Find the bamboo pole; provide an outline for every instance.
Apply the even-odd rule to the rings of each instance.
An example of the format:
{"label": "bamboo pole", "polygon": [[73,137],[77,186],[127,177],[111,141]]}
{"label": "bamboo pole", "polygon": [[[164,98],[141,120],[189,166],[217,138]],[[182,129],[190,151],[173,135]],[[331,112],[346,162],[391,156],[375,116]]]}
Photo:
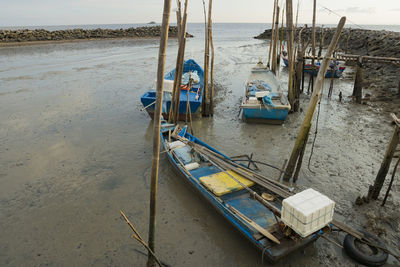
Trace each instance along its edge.
{"label": "bamboo pole", "polygon": [[181,5],[181,1],[177,0],[177,9],[176,14],[177,20],[178,38],[178,50],[176,64],[172,94],[172,96],[169,113],[168,120],[171,123],[175,123],[175,115],[174,109],[176,108],[175,103],[176,105],[175,100],[177,95],[178,85],[178,72],[180,60],[180,45],[182,41],[181,39],[182,23]]}
{"label": "bamboo pole", "polygon": [[340,20],[335,33],[329,46],[321,65],[316,81],[316,85],[310,100],[309,105],[307,110],[301,127],[289,160],[284,177],[284,180],[289,180],[292,175],[302,149],[306,149],[305,148],[307,141],[307,137],[309,133],[311,127],[311,123],[315,109],[320,97],[323,88],[324,78],[326,72],[329,65],[330,59],[337,44],[339,39],[347,17],[342,17]]}
{"label": "bamboo pole", "polygon": [[187,17],[188,0],[185,0],[184,12],[182,21],[181,26],[180,40],[178,52],[177,65],[177,67],[179,63],[179,67],[175,69],[175,76],[177,76],[177,80],[176,78],[177,83],[176,92],[175,103],[174,118],[174,122],[177,122],[179,117],[179,110],[180,100],[181,86],[183,70],[184,63],[184,59],[186,40]]}
{"label": "bamboo pole", "polygon": [[155,259],[155,260],[160,267],[164,266],[163,265],[162,262],[158,259],[154,252],[152,251],[143,239],[139,233],[134,226],[127,217],[122,210],[120,210],[120,214],[122,215],[126,222],[130,227],[134,233],[132,236],[134,238],[142,244]]}
{"label": "bamboo pole", "polygon": [[[211,50],[211,55],[210,74],[210,103],[209,112],[212,117],[214,113],[214,100],[213,102],[214,94],[214,77],[213,72],[214,68],[215,50],[214,52],[213,38],[212,29],[211,27],[209,34],[209,38]],[[211,26],[212,24],[212,18],[211,21]]]}
{"label": "bamboo pole", "polygon": [[277,66],[277,42],[279,35],[279,6],[276,6],[276,9],[274,13],[276,14],[275,17],[274,36],[273,40],[272,57],[272,62],[271,66],[272,66],[271,70],[272,70],[274,74],[276,74]]}
{"label": "bamboo pole", "polygon": [[205,33],[205,50],[204,67],[203,88],[204,86],[203,93],[203,111],[202,109],[203,116],[208,116],[209,114],[209,106],[210,104],[208,87],[209,69],[209,60],[210,56],[209,53],[210,45],[209,38],[209,34],[211,27],[211,20],[212,4],[212,0],[209,0],[208,12],[208,16],[206,16],[206,12],[204,10],[206,24]]}
{"label": "bamboo pole", "polygon": [[[148,245],[151,251],[155,252],[155,237],[156,217],[157,195],[158,169],[159,165],[160,143],[161,115],[162,107],[164,74],[165,68],[165,60],[168,37],[169,24],[171,4],[171,0],[164,0],[163,15],[161,29],[157,75],[157,83],[156,100],[154,117],[153,138],[153,151],[151,175],[150,196],[150,211],[149,230]],[[149,253],[147,264],[148,267],[154,267],[156,264],[156,260],[154,256]]]}
{"label": "bamboo pole", "polygon": [[[280,32],[280,37],[279,52],[280,58],[282,55],[282,50],[283,36],[283,32],[284,16],[284,7],[282,10],[282,20]],[[280,59],[278,62],[278,65],[280,65]]]}
{"label": "bamboo pole", "polygon": [[273,41],[275,35],[274,34],[275,26],[274,28],[275,22],[275,13],[278,0],[274,0],[273,15],[273,17],[271,25],[271,32],[270,45],[269,49],[268,58],[267,66],[270,67],[271,65],[271,55],[272,51]]}

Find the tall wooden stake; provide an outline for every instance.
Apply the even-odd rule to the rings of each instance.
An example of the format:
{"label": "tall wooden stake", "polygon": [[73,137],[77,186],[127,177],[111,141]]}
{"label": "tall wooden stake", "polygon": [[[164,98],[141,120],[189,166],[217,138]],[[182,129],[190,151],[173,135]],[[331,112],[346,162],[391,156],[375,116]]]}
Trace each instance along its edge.
{"label": "tall wooden stake", "polygon": [[293,173],[301,152],[306,147],[307,139],[311,126],[311,123],[315,109],[320,97],[323,86],[324,81],[324,77],[329,65],[331,57],[340,37],[343,28],[347,17],[342,17],[340,20],[335,33],[329,46],[321,65],[316,81],[316,85],[310,100],[309,105],[307,110],[301,127],[289,160],[284,177],[284,180],[289,180]]}
{"label": "tall wooden stake", "polygon": [[[156,217],[157,195],[158,169],[159,165],[160,143],[161,115],[162,109],[163,87],[166,50],[168,38],[169,24],[171,4],[171,0],[164,0],[163,14],[161,30],[157,75],[157,83],[156,100],[154,117],[153,138],[153,151],[151,175],[150,196],[150,212],[149,229],[148,246],[154,253],[155,249],[155,237]],[[156,260],[153,255],[149,254],[148,257],[147,266],[152,267],[156,266]]]}
{"label": "tall wooden stake", "polygon": [[356,103],[361,104],[362,100],[362,92],[363,74],[363,60],[362,56],[360,56],[357,61],[357,65],[356,72],[355,81],[353,91],[353,95],[356,99]]}
{"label": "tall wooden stake", "polygon": [[270,45],[268,59],[267,66],[270,67],[271,67],[271,56],[272,52],[273,42],[275,35],[274,36],[275,24],[275,17],[276,13],[275,13],[278,0],[274,0],[273,17],[271,25],[271,34]]}
{"label": "tall wooden stake", "polygon": [[[284,16],[284,9],[283,7],[282,14],[282,20],[280,32],[280,37],[279,52],[280,57],[282,54],[282,50],[283,36],[283,32]],[[279,63],[281,62],[279,61],[278,61]]]}
{"label": "tall wooden stake", "polygon": [[[214,103],[213,99],[214,95],[214,74],[213,76],[214,64],[215,54],[213,42],[212,28],[211,27],[209,34],[209,38],[211,50],[211,55],[210,74],[210,100],[209,113],[212,117],[214,113]],[[212,18],[211,20],[211,26],[212,24]]]}
{"label": "tall wooden stake", "polygon": [[314,0],[313,3],[313,18],[312,41],[312,57],[313,55],[312,64],[312,74],[310,80],[311,78],[311,91],[313,91],[314,87],[314,78],[315,62],[314,57],[315,59],[316,51],[316,0]]}
{"label": "tall wooden stake", "polygon": [[289,65],[289,71],[288,92],[288,99],[292,109],[293,111],[295,101],[295,97],[293,87],[293,72],[294,66],[293,57],[294,51],[293,46],[294,42],[293,29],[293,17],[292,0],[286,0],[286,20],[287,42],[288,55]]}
{"label": "tall wooden stake", "polygon": [[179,46],[176,66],[175,75],[176,86],[175,83],[174,83],[175,97],[175,103],[173,113],[174,118],[173,121],[177,123],[179,116],[179,109],[181,89],[181,84],[183,71],[184,59],[186,40],[187,15],[188,1],[189,0],[185,0],[184,12],[183,17],[181,24],[181,30],[179,38],[180,42],[179,41]]}
{"label": "tall wooden stake", "polygon": [[172,96],[169,113],[168,120],[171,123],[175,123],[175,111],[174,113],[175,108],[177,93],[179,80],[178,82],[178,70],[180,69],[179,65],[180,61],[180,50],[179,52],[180,45],[182,41],[181,39],[182,23],[181,2],[180,0],[177,0],[177,8],[176,15],[177,19],[178,39],[178,50],[176,64],[172,94]]}
{"label": "tall wooden stake", "polygon": [[205,35],[206,38],[205,43],[205,51],[204,68],[203,87],[204,85],[203,96],[203,111],[202,109],[203,116],[209,116],[209,109],[210,101],[208,87],[209,64],[210,54],[209,56],[210,42],[209,37],[209,33],[211,29],[211,24],[212,4],[212,0],[209,0],[208,13],[208,18],[206,19],[207,23],[206,24],[207,26],[205,30],[206,34]]}
{"label": "tall wooden stake", "polygon": [[275,20],[274,33],[273,31],[274,36],[273,41],[273,45],[272,50],[273,48],[272,55],[272,61],[271,66],[272,66],[271,70],[276,74],[277,66],[277,43],[278,45],[277,41],[279,36],[279,7],[277,4],[275,12]]}

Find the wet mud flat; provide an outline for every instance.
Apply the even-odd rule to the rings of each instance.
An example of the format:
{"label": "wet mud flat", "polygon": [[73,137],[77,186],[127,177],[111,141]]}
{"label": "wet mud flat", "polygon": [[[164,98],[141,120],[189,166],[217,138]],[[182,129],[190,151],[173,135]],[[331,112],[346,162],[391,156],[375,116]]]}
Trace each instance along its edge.
{"label": "wet mud flat", "polygon": [[[123,265],[144,266],[147,258],[135,250],[143,251],[142,247],[130,237],[131,231],[119,215],[119,209],[123,210],[144,237],[147,232],[151,159],[152,123],[147,114],[140,111],[140,95],[153,86],[156,69],[157,41],[144,40],[139,43],[123,41],[119,42],[83,43],[11,48],[1,48],[0,81],[0,227],[2,234],[0,241],[0,266],[44,265],[57,266],[108,266]],[[385,208],[380,207],[378,202],[359,207],[353,204],[358,195],[366,193],[378,170],[388,139],[392,133],[389,115],[400,103],[396,97],[390,103],[378,101],[356,106],[350,98],[353,82],[350,66],[343,78],[336,81],[332,98],[328,100],[324,91],[319,118],[317,137],[309,171],[307,164],[311,149],[309,143],[299,181],[299,188],[312,187],[335,200],[337,216],[351,226],[363,226],[379,235],[393,247],[399,247],[400,216],[396,208],[400,203],[399,186],[396,180]],[[162,260],[174,266],[263,266],[260,254],[174,172],[165,156],[161,154],[160,163],[156,251]],[[249,45],[217,43],[218,53],[216,60],[215,75],[218,82],[217,103],[214,117],[199,119],[193,122],[195,135],[230,156],[254,152],[256,159],[280,166],[290,154],[304,113],[291,114],[284,126],[247,124],[238,119],[240,98],[243,93],[243,86],[255,55],[264,55],[266,44],[262,41]],[[279,262],[274,266],[357,266],[341,250],[322,239],[304,249],[296,252]],[[176,40],[169,43],[166,70],[173,68],[176,57]],[[189,41],[190,57],[202,59],[202,48]],[[278,171],[264,168],[263,172],[272,177],[277,177]],[[287,81],[286,69],[281,69],[281,81]],[[303,95],[302,110],[306,108],[308,95]],[[338,101],[339,89],[344,93],[342,102]],[[387,266],[398,264],[391,258]]]}

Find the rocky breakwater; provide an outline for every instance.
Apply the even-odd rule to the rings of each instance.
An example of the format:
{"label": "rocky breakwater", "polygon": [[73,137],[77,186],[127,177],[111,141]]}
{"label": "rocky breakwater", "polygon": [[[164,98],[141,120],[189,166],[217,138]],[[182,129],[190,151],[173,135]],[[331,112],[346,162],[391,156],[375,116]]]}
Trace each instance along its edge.
{"label": "rocky breakwater", "polygon": [[[0,44],[5,43],[9,44],[12,43],[31,42],[40,41],[55,41],[70,40],[93,39],[120,38],[130,38],[153,37],[160,37],[160,26],[152,26],[150,27],[142,27],[122,29],[100,29],[102,28],[94,29],[74,29],[50,31],[42,29],[28,30],[30,29],[10,30],[0,30]],[[169,37],[177,37],[177,27],[171,26],[169,29]],[[193,37],[191,34],[187,33],[187,37]]]}
{"label": "rocky breakwater", "polygon": [[[400,58],[400,32],[383,31],[359,29],[345,28],[342,33],[338,44],[337,51],[345,53],[363,56],[368,55],[368,56],[389,57]],[[372,98],[376,100],[394,100],[393,96],[400,97],[400,79],[398,75],[400,69],[400,65],[376,63],[365,63],[363,88],[371,89]],[[335,32],[336,28],[323,28],[317,27],[316,30],[317,45],[319,45],[322,35],[325,48],[329,44]],[[303,29],[301,36],[304,41],[311,40],[312,28],[308,27]],[[271,29],[267,29],[261,34],[255,37],[257,39],[271,39]],[[296,28],[296,39],[298,39],[301,28]],[[286,31],[284,27],[284,35],[286,38]]]}

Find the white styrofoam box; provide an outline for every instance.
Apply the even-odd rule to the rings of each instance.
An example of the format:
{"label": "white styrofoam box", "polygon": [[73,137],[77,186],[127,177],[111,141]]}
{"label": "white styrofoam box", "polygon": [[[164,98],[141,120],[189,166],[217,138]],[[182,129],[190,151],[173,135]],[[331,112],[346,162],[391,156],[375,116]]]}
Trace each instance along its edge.
{"label": "white styrofoam box", "polygon": [[178,140],[170,143],[169,144],[169,148],[172,149],[185,146],[186,145],[182,142]]}
{"label": "white styrofoam box", "polygon": [[259,104],[259,102],[257,98],[255,97],[249,97],[248,100],[248,104]]}
{"label": "white styrofoam box", "polygon": [[189,171],[196,169],[200,167],[199,163],[195,162],[194,162],[184,165],[185,169]]}
{"label": "white styrofoam box", "polygon": [[163,91],[166,92],[171,92],[172,94],[173,90],[173,86],[174,82],[175,81],[171,80],[164,79],[163,87]]}
{"label": "white styrofoam box", "polygon": [[256,98],[261,98],[265,96],[270,94],[270,92],[268,91],[259,91],[261,92],[256,92],[255,95]]}
{"label": "white styrofoam box", "polygon": [[332,221],[333,217],[335,202],[330,199],[326,196],[311,188],[310,188],[287,198],[283,200],[282,205],[281,218],[283,222],[301,236],[305,237],[321,229]]}

